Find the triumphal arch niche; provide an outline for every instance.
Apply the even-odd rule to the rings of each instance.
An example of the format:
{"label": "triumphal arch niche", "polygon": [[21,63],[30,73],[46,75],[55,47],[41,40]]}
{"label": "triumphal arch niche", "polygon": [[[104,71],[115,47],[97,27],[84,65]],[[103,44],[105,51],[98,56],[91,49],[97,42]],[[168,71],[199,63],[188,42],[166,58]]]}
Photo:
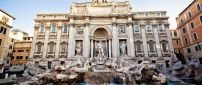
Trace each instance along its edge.
{"label": "triumphal arch niche", "polygon": [[110,28],[108,28],[104,26],[99,26],[95,28],[92,30],[92,31],[90,39],[91,41],[91,58],[96,58],[103,57],[109,59],[111,59],[111,46],[112,48],[111,44],[111,40],[112,38],[111,33],[109,29]]}
{"label": "triumphal arch niche", "polygon": [[[134,45],[129,42],[130,38],[132,38],[133,35],[132,30],[132,13],[130,8],[131,8],[128,2],[113,2],[106,0],[92,0],[92,2],[88,3],[73,3],[71,7],[70,28],[70,34],[69,39],[73,41],[74,46],[70,47],[69,46],[69,51],[73,51],[71,52],[67,52],[70,54],[67,56],[76,57],[97,58],[101,56],[107,59],[111,59],[122,56],[126,57],[130,57],[135,56],[132,51],[134,49],[133,47]],[[76,34],[71,34],[71,33],[75,33]],[[71,49],[75,49],[75,53],[74,50]]]}

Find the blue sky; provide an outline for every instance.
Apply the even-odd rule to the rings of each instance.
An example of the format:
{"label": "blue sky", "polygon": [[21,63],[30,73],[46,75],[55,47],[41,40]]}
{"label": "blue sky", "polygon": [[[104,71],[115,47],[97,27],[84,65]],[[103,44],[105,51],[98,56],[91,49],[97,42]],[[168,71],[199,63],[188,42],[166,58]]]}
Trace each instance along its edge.
{"label": "blue sky", "polygon": [[[81,2],[92,1],[90,0],[0,0],[0,9],[2,9],[15,17],[16,19],[13,24],[13,27],[16,28],[20,28],[27,32],[32,36],[33,35],[34,27],[33,29],[34,23],[34,19],[38,13],[67,13],[69,12],[69,8],[72,2]],[[171,24],[170,28],[176,28],[176,23],[175,19],[181,11],[182,11],[194,0],[130,0],[131,4],[133,8],[133,11],[166,11],[169,13],[167,14],[170,18],[169,20]],[[126,1],[124,0],[115,0],[118,1]]]}

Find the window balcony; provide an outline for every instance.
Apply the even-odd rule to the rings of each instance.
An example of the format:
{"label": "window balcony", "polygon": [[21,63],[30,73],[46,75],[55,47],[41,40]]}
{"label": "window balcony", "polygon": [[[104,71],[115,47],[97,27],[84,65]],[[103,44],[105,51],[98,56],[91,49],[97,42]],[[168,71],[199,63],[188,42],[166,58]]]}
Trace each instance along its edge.
{"label": "window balcony", "polygon": [[157,56],[157,52],[155,51],[148,51],[149,58],[150,57],[156,57]]}
{"label": "window balcony", "polygon": [[152,31],[148,32],[147,30],[146,35],[147,36],[154,36],[154,33]]}
{"label": "window balcony", "polygon": [[162,50],[161,53],[162,51],[162,56],[165,57],[170,57],[171,55],[169,51],[167,50]]}
{"label": "window balcony", "polygon": [[46,58],[55,58],[55,52],[47,52],[47,54]]}
{"label": "window balcony", "polygon": [[42,56],[43,52],[34,52],[34,56],[32,57],[37,58],[42,58]]}
{"label": "window balcony", "polygon": [[45,32],[38,32],[37,37],[45,37]]}
{"label": "window balcony", "polygon": [[166,30],[159,30],[158,32],[159,36],[167,36]]}
{"label": "window balcony", "polygon": [[57,37],[57,32],[50,32],[49,36],[52,37]]}
{"label": "window balcony", "polygon": [[136,56],[139,57],[143,57],[144,56],[144,52],[142,51],[135,51]]}
{"label": "window balcony", "polygon": [[68,37],[68,35],[70,34],[66,33],[63,32],[61,36],[64,37]]}
{"label": "window balcony", "polygon": [[67,52],[60,52],[59,57],[60,58],[67,58]]}
{"label": "window balcony", "polygon": [[166,33],[166,30],[159,30],[159,33]]}
{"label": "window balcony", "polygon": [[138,32],[134,32],[134,35],[142,35],[140,31]]}

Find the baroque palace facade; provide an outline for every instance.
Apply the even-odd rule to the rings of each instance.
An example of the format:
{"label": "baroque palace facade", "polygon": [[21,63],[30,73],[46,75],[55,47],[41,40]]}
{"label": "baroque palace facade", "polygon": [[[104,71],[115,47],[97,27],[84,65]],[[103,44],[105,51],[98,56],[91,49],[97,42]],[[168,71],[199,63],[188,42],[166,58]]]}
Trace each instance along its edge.
{"label": "baroque palace facade", "polygon": [[171,36],[169,26],[168,18],[170,18],[166,16],[166,11],[158,11],[136,12],[132,12],[131,4],[127,1],[123,2],[109,2],[106,0],[100,1],[94,0],[93,2],[79,3],[72,3],[71,8],[70,6],[71,12],[69,13],[41,14],[37,14],[35,21],[34,31],[34,35],[32,45],[30,56],[30,60],[37,64],[41,64],[51,66],[51,65],[67,63],[65,64],[71,64],[75,62],[79,59],[85,60],[88,59],[96,60],[99,56],[103,56],[104,59],[109,61],[118,60],[123,60],[129,64],[141,63],[143,61],[148,61],[154,63],[162,64],[167,67],[169,63],[172,56],[174,56]]}

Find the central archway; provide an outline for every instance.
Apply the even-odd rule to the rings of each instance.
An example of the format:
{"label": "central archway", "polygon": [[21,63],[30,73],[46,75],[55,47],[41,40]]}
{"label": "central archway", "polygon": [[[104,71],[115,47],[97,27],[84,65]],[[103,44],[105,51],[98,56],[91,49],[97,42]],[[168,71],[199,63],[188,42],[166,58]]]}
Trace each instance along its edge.
{"label": "central archway", "polygon": [[91,58],[93,58],[98,57],[99,53],[98,52],[99,50],[98,45],[102,44],[100,45],[102,45],[102,49],[104,50],[104,56],[108,57],[106,58],[111,58],[111,39],[110,35],[111,33],[110,31],[107,27],[103,26],[99,26],[95,28],[94,28],[91,33]]}

